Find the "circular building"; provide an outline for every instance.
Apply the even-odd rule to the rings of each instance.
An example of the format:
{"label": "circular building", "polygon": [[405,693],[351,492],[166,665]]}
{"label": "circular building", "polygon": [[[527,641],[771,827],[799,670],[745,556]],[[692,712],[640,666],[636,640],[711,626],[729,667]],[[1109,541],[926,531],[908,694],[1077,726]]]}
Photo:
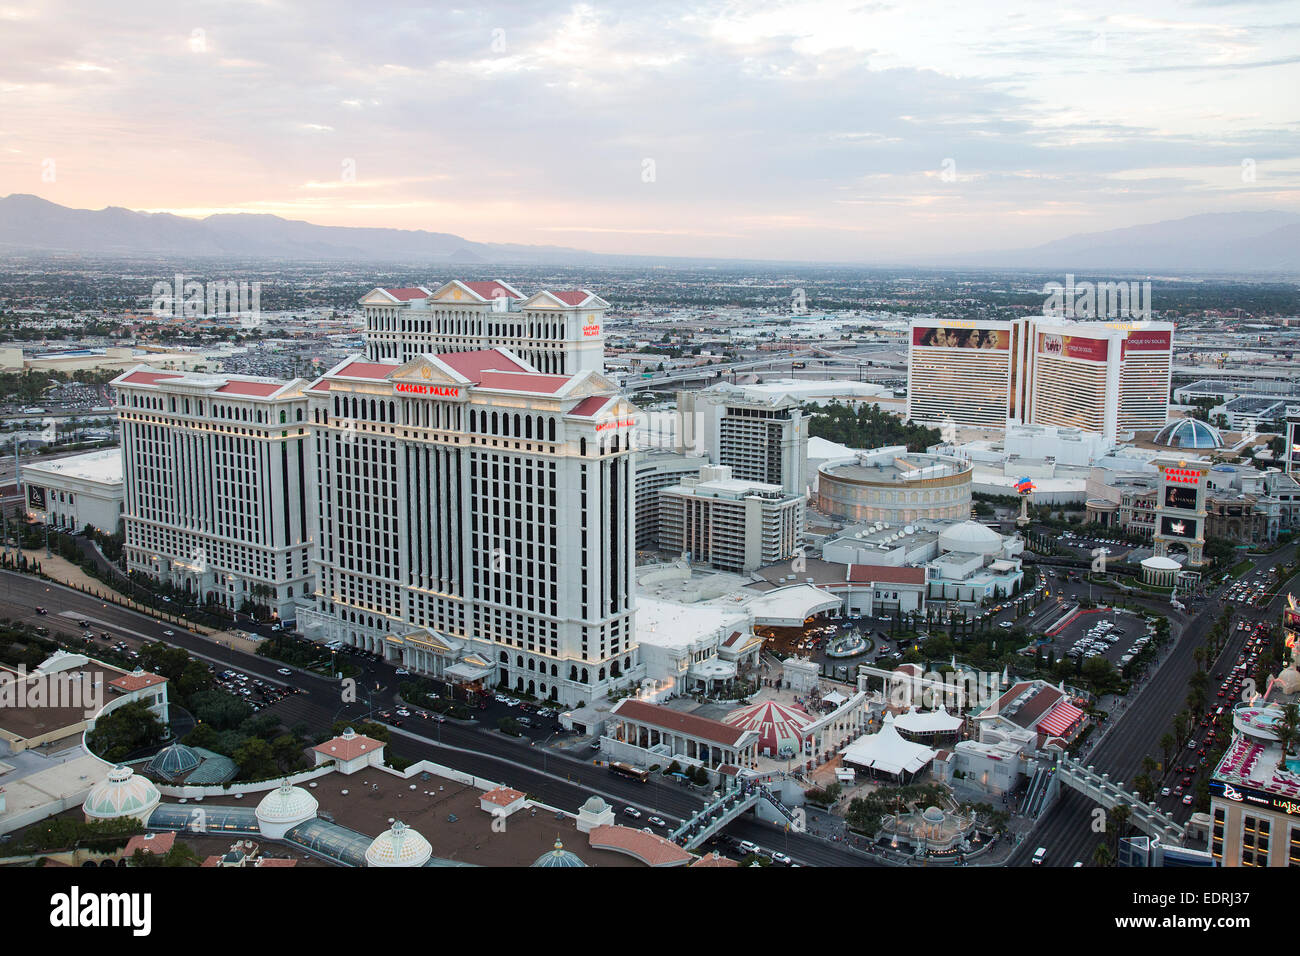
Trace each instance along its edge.
{"label": "circular building", "polygon": [[564,850],[562,842],[557,837],[553,849],[540,856],[531,866],[539,868],[547,867],[560,868],[583,868],[587,865],[577,856],[571,852]]}
{"label": "circular building", "polygon": [[1191,418],[1182,418],[1168,423],[1151,439],[1154,444],[1171,448],[1190,449],[1216,449],[1223,446],[1223,441],[1218,431],[1207,423]]}
{"label": "circular building", "polygon": [[397,820],[389,829],[379,835],[370,845],[365,854],[366,865],[370,867],[422,867],[432,856],[431,844],[419,833]]}
{"label": "circular building", "polygon": [[764,701],[734,710],[726,716],[724,723],[741,730],[757,730],[760,736],[759,751],[774,756],[796,756],[802,752],[805,735],[804,730],[814,719],[801,708],[772,701]]}
{"label": "circular building", "polygon": [[83,812],[87,821],[117,819],[132,817],[144,824],[160,801],[161,795],[156,786],[146,778],[136,775],[131,768],[119,765],[110,770],[105,780],[91,788],[83,803]]}
{"label": "circular building", "polygon": [[1160,587],[1171,587],[1175,585],[1178,573],[1182,570],[1182,565],[1176,561],[1166,557],[1153,556],[1143,560],[1141,564],[1144,584]]}
{"label": "circular building", "polygon": [[199,755],[192,749],[178,742],[176,742],[159,751],[146,767],[149,773],[170,782],[180,779],[199,766],[202,761]]}
{"label": "circular building", "polygon": [[265,836],[272,839],[279,839],[294,826],[316,817],[319,802],[307,790],[286,783],[266,794],[255,809],[260,831]]}
{"label": "circular building", "polygon": [[972,470],[971,464],[952,457],[907,452],[894,448],[880,451],[865,452],[849,458],[834,460],[821,465],[817,478],[817,503],[820,511],[852,521],[879,521],[894,525],[904,525],[918,520],[963,518],[970,515]]}
{"label": "circular building", "polygon": [[1003,537],[998,532],[973,520],[968,520],[945,529],[939,536],[938,545],[941,551],[965,554],[990,556],[1001,553],[1003,549]]}

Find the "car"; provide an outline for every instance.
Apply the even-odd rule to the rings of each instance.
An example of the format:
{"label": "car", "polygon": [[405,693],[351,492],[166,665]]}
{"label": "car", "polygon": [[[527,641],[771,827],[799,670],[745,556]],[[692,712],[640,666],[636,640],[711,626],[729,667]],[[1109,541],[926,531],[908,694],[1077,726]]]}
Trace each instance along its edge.
{"label": "car", "polygon": [[1171,794],[1171,788],[1167,786],[1161,789],[1160,793],[1161,797],[1169,797]]}
{"label": "car", "polygon": [[432,714],[428,716],[435,722],[440,723],[446,722],[446,718],[442,715],[438,714]]}
{"label": "car", "polygon": [[43,615],[48,614],[48,610],[44,607],[38,606],[35,609],[35,613],[39,615]]}
{"label": "car", "polygon": [[90,626],[89,620],[82,619],[77,622],[79,626],[87,630]]}
{"label": "car", "polygon": [[396,711],[397,715],[401,717],[408,717],[411,715],[409,710],[403,708]]}
{"label": "car", "polygon": [[164,636],[172,637],[175,636],[175,631],[168,629],[163,632]]}
{"label": "car", "polygon": [[792,859],[786,854],[779,852],[772,852],[772,858],[773,862],[787,866],[793,863]]}
{"label": "car", "polygon": [[277,669],[277,673],[284,676],[292,676],[292,670],[286,667],[281,668]]}
{"label": "car", "polygon": [[1042,865],[1045,859],[1046,853],[1047,852],[1046,848],[1041,846],[1036,849],[1031,862],[1034,865]]}
{"label": "car", "polygon": [[659,827],[666,827],[668,823],[658,816],[652,816],[648,818],[648,822],[654,826]]}
{"label": "car", "polygon": [[1186,794],[1182,800],[1182,804],[1190,806],[1193,802],[1193,797],[1191,794]]}
{"label": "car", "polygon": [[755,854],[759,852],[759,847],[755,844],[749,841],[742,841],[739,845],[739,850],[746,855]]}
{"label": "car", "polygon": [[410,672],[408,669],[402,668],[397,668],[394,673],[399,676],[409,676]]}
{"label": "car", "polygon": [[634,807],[628,806],[624,808],[624,814],[629,817],[635,819],[640,819],[642,815],[641,811]]}

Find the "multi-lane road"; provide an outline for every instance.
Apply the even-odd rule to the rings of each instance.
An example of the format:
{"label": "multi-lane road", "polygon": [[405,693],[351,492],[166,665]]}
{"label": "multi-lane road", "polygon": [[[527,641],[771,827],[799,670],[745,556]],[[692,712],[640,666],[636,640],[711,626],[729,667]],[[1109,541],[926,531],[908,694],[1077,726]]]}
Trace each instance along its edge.
{"label": "multi-lane road", "polygon": [[[358,703],[344,703],[340,682],[299,670],[289,679],[277,673],[282,663],[239,651],[169,624],[67,588],[11,572],[0,572],[0,608],[6,617],[79,635],[78,620],[86,619],[97,634],[103,630],[132,647],[153,639],[184,648],[196,657],[280,685],[289,683],[301,691],[273,705],[270,710],[288,727],[303,722],[314,732],[326,731],[338,720],[364,717],[373,709],[393,709],[399,679],[391,664],[359,658]],[[391,752],[408,760],[425,759],[513,786],[552,806],[573,812],[595,792],[620,809],[635,805],[647,815],[663,816],[671,826],[703,806],[703,800],[692,791],[653,775],[646,785],[613,775],[590,760],[575,758],[547,747],[544,740],[510,738],[495,731],[495,709],[473,723],[450,721],[435,723],[412,718],[392,730]],[[732,836],[785,852],[801,864],[822,866],[879,865],[866,855],[807,833],[792,833],[745,817],[728,826]],[[36,606],[48,608],[48,616],[36,615]]]}
{"label": "multi-lane road", "polygon": [[[1177,640],[1168,648],[1153,675],[1110,722],[1101,739],[1081,760],[1127,785],[1140,773],[1143,757],[1151,756],[1160,761],[1159,740],[1171,727],[1174,716],[1184,708],[1190,680],[1195,671],[1194,649],[1201,645],[1224,607],[1218,600],[1231,584],[1216,589],[1200,610],[1189,617],[1171,609],[1167,610]],[[1009,865],[1025,865],[1038,845],[1048,848],[1047,865],[1070,866],[1075,860],[1091,866],[1094,851],[1104,835],[1093,830],[1095,803],[1074,790],[1064,789],[1056,803],[1044,813],[1030,837],[1013,853]],[[1246,634],[1234,628],[1220,656],[1205,668],[1211,673],[1230,669],[1242,650]],[[1286,595],[1282,588],[1264,608],[1246,607],[1238,615],[1249,620],[1277,621]],[[1292,546],[1258,559],[1254,570],[1267,570],[1287,562],[1295,551]],[[1189,818],[1194,809],[1178,803],[1164,808],[1181,823]]]}

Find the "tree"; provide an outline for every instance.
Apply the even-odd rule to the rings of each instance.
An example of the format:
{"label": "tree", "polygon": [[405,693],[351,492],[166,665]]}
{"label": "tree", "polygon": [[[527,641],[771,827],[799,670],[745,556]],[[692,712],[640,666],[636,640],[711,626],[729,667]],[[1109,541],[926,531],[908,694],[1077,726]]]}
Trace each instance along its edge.
{"label": "tree", "polygon": [[1097,845],[1093,855],[1093,860],[1094,864],[1100,867],[1108,867],[1113,864],[1115,857],[1107,843],[1103,842]]}

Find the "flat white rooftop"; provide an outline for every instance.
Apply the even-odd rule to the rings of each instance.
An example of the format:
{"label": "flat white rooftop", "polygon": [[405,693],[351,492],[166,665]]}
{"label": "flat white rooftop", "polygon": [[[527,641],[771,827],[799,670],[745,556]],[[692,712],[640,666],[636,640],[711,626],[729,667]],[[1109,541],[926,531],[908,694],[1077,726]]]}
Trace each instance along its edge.
{"label": "flat white rooftop", "polygon": [[47,461],[35,461],[23,464],[22,469],[25,480],[55,479],[60,477],[81,479],[108,484],[121,484],[123,480],[123,465],[122,448],[116,447]]}

